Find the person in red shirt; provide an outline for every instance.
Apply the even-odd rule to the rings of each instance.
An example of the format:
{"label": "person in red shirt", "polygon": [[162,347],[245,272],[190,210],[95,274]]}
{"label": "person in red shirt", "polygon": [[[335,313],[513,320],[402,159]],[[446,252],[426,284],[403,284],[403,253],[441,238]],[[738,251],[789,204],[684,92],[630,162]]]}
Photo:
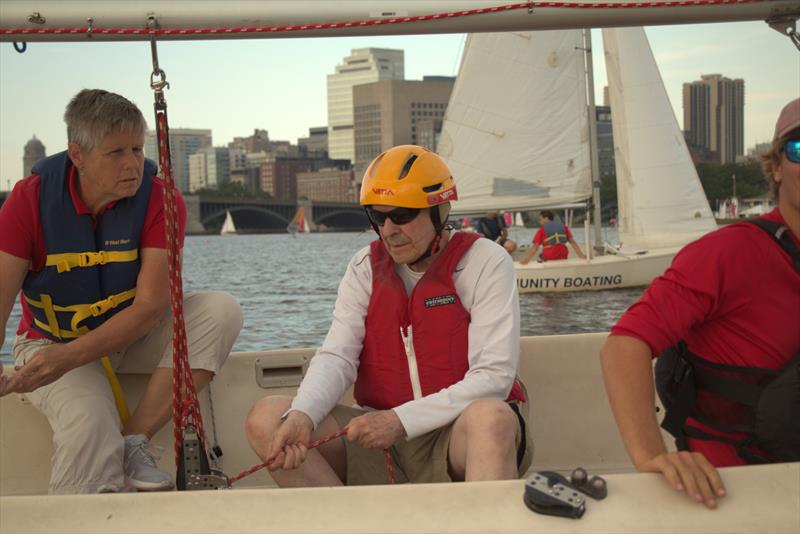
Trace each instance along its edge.
{"label": "person in red shirt", "polygon": [[[172,387],[171,322],[163,200],[164,184],[156,175],[155,163],[144,158],[143,149],[146,122],[139,108],[120,95],[97,89],[80,91],[65,109],[69,149],[35,163],[33,174],[19,182],[0,209],[0,323],[0,345],[4,341],[6,324],[18,293],[23,313],[12,348],[16,372],[10,376],[0,367],[0,396],[22,392],[48,419],[54,433],[50,493],[87,493],[122,490],[125,486],[138,490],[170,489],[174,485],[170,475],[158,469],[147,446],[150,438],[170,419]],[[190,363],[198,389],[206,385],[224,362],[241,327],[242,317],[238,303],[227,293],[212,292],[185,296],[184,309]],[[122,370],[152,373],[144,395],[130,417],[116,407],[105,365]],[[182,244],[187,209],[178,194],[178,233]]]}
{"label": "person in red shirt", "polygon": [[[779,115],[771,148],[762,158],[765,175],[769,177],[777,202],[777,208],[759,219],[773,223],[785,245],[752,222],[735,223],[708,234],[683,248],[663,275],[655,279],[638,302],[632,305],[614,326],[601,352],[602,367],[610,403],[628,451],[637,470],[662,473],[676,491],[684,491],[694,500],[715,509],[718,498],[725,496],[725,487],[716,468],[747,464],[743,456],[756,452],[733,444],[744,436],[715,430],[713,425],[730,414],[718,412],[703,423],[691,417],[683,421],[685,432],[684,450],[668,453],[661,436],[653,405],[654,387],[651,360],[682,341],[692,358],[690,379],[697,391],[692,407],[706,414],[718,402],[703,383],[693,377],[724,365],[752,371],[789,369],[788,363],[800,350],[800,330],[797,323],[800,306],[800,273],[795,262],[800,233],[800,98],[789,103]],[[792,432],[781,433],[780,439],[788,439]],[[797,427],[796,417],[788,423]],[[731,376],[728,366],[723,376]]]}
{"label": "person in red shirt", "polygon": [[552,212],[545,210],[540,213],[539,220],[539,228],[534,236],[533,242],[533,246],[528,253],[519,263],[526,265],[534,258],[539,247],[543,247],[541,258],[544,261],[563,260],[568,258],[568,250],[564,243],[569,243],[580,258],[585,259],[586,257],[579,246],[575,241],[569,227],[560,222],[555,220]]}

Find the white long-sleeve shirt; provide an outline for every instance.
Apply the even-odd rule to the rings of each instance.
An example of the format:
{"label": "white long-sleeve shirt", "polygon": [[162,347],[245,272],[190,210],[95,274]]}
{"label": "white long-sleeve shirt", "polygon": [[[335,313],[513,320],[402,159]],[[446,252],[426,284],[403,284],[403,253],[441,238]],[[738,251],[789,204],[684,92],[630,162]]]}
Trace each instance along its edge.
{"label": "white long-sleeve shirt", "polygon": [[[511,258],[502,247],[487,239],[480,239],[474,243],[459,262],[453,275],[456,291],[471,320],[468,332],[468,349],[469,370],[462,380],[436,393],[414,399],[394,408],[410,439],[450,423],[473,401],[485,398],[505,399],[509,393],[517,372],[519,352],[519,309],[515,272]],[[340,397],[355,382],[365,331],[365,321],[372,288],[372,276],[369,246],[354,255],[340,284],[331,327],[323,344],[311,362],[291,407],[308,415],[316,427],[333,408]],[[409,294],[424,273],[417,273],[401,263],[395,267]]]}

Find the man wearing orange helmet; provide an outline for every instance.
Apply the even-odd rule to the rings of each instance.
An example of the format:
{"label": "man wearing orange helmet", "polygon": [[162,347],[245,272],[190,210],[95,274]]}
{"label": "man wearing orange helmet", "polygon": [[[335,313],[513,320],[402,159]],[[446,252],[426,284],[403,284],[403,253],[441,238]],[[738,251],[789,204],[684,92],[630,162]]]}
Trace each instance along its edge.
{"label": "man wearing orange helmet", "polygon": [[[379,238],[353,256],[340,286],[332,325],[324,343],[312,361],[296,397],[268,396],[255,405],[247,419],[247,435],[253,449],[265,460],[277,455],[269,468],[280,486],[323,486],[386,483],[386,461],[380,449],[390,450],[397,482],[429,482],[509,479],[522,475],[530,465],[533,450],[525,425],[526,397],[523,385],[516,379],[519,347],[519,308],[512,260],[502,247],[473,233],[454,232],[446,225],[451,202],[458,197],[450,169],[438,155],[418,146],[397,146],[376,157],[363,177],[360,199]],[[306,444],[347,427],[347,441],[335,440],[308,452]],[[356,407],[335,404],[352,385]]]}

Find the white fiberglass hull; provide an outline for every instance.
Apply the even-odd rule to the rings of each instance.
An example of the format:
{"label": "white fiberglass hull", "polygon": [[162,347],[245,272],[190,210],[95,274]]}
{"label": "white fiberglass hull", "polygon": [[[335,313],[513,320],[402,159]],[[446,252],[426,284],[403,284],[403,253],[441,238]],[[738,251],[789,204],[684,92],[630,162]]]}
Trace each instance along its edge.
{"label": "white fiberglass hull", "polygon": [[609,254],[586,260],[578,258],[540,263],[532,262],[527,265],[515,264],[519,293],[580,291],[599,290],[646,286],[656,277],[663,273],[669,265],[679,249],[675,248],[650,250],[638,255],[619,255]]}
{"label": "white fiberglass hull", "polygon": [[80,533],[167,532],[217,533],[221,532],[342,533],[401,533],[424,532],[459,533],[555,533],[612,532],[795,533],[800,531],[800,463],[721,469],[729,494],[713,512],[674,491],[656,474],[619,474],[606,476],[610,495],[603,501],[588,500],[586,513],[580,521],[535,514],[524,505],[522,480],[449,484],[403,485],[398,486],[236,491],[45,497],[9,497],[0,499],[0,531],[5,533],[60,532]]}

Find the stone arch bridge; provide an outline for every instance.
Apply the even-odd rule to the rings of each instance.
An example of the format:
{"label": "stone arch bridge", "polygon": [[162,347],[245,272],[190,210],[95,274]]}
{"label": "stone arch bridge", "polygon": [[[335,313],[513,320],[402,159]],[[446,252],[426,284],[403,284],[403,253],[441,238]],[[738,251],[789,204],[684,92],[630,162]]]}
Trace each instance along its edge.
{"label": "stone arch bridge", "polygon": [[230,211],[238,231],[245,233],[259,233],[284,232],[300,206],[304,206],[307,218],[311,224],[312,231],[360,231],[370,227],[363,209],[357,204],[352,204],[325,202],[314,202],[306,200],[288,201],[269,199],[226,197],[214,197],[186,195],[187,213],[187,233],[218,233],[226,217],[226,212]]}

